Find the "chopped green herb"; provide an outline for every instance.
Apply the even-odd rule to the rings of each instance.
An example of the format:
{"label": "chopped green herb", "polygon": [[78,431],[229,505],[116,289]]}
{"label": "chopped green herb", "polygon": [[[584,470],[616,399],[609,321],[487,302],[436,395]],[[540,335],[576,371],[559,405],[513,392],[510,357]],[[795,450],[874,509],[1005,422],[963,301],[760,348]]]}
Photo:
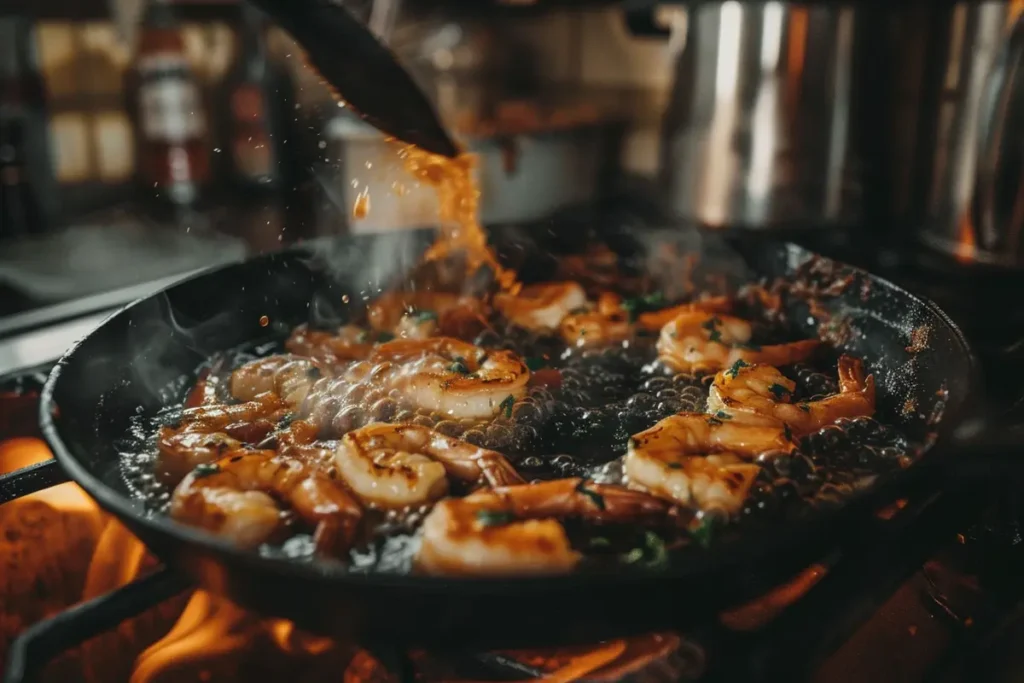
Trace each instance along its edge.
{"label": "chopped green herb", "polygon": [[634,548],[622,557],[622,561],[628,564],[636,564],[642,561],[644,557],[644,552],[642,548]]}
{"label": "chopped green herb", "polygon": [[705,516],[697,527],[690,530],[690,535],[702,548],[708,548],[713,540],[718,523],[717,518],[710,516]]}
{"label": "chopped green herb", "polygon": [[590,499],[598,509],[602,511],[606,510],[605,498],[596,492],[586,488],[585,481],[581,481],[579,485],[576,487],[576,491],[584,495]]}
{"label": "chopped green herb", "polygon": [[784,423],[784,434],[787,441],[792,441],[793,435],[791,429],[789,425]]}
{"label": "chopped green herb", "polygon": [[424,310],[422,311],[418,311],[412,315],[413,318],[416,323],[421,324],[430,321],[435,321],[439,318],[436,312],[429,310]]}
{"label": "chopped green herb", "polygon": [[717,316],[713,316],[702,324],[701,327],[707,330],[711,331],[716,329],[718,325],[722,322]]}
{"label": "chopped green herb", "polygon": [[535,371],[544,367],[548,364],[545,359],[541,357],[526,357],[524,361],[528,369],[532,371]]}
{"label": "chopped green herb", "polygon": [[642,302],[648,309],[663,306],[665,302],[664,294],[660,291],[656,291],[645,295],[641,298]]}
{"label": "chopped green herb", "polygon": [[810,408],[806,403],[801,403],[797,405],[799,409],[806,413],[809,413],[811,409]]}
{"label": "chopped green herb", "polygon": [[462,374],[469,374],[469,369],[465,364],[462,359],[457,358],[449,367],[449,370],[452,372]]}
{"label": "chopped green herb", "polygon": [[651,310],[655,310],[663,306],[665,299],[663,294],[659,291],[638,297],[626,299],[621,302],[620,307],[627,312],[628,316],[629,322],[634,322],[640,313]]}
{"label": "chopped green herb", "polygon": [[395,335],[387,332],[379,332],[376,337],[376,341],[381,342],[387,342],[393,340],[395,337]]}
{"label": "chopped green herb", "polygon": [[217,473],[220,471],[220,467],[215,463],[202,463],[194,468],[193,473],[194,477],[199,478],[206,477]]}
{"label": "chopped green herb", "polygon": [[512,512],[504,510],[477,510],[476,517],[478,523],[485,527],[500,526],[509,524],[516,520],[515,516]]}
{"label": "chopped green herb", "polygon": [[506,417],[512,417],[512,410],[515,403],[515,398],[513,395],[509,395],[498,405],[504,412]]}
{"label": "chopped green herb", "polygon": [[668,464],[668,468],[674,470],[678,470],[683,468],[682,464],[677,462],[673,462]]}
{"label": "chopped green herb", "polygon": [[664,566],[667,562],[668,554],[664,541],[659,535],[651,531],[645,532],[643,547],[634,548],[620,558],[626,564],[639,564],[647,568],[656,568]]}
{"label": "chopped green herb", "polygon": [[709,337],[709,341],[717,343],[721,343],[722,339],[721,333],[718,329],[714,329],[710,331]]}
{"label": "chopped green herb", "polygon": [[745,367],[750,367],[750,365],[741,359],[738,359],[733,365],[730,369],[726,371],[726,375],[732,378],[736,378],[738,375],[740,370]]}
{"label": "chopped green herb", "polygon": [[719,419],[713,416],[709,416],[706,421],[708,425],[713,426],[719,426],[723,424],[722,420]]}
{"label": "chopped green herb", "polygon": [[719,410],[714,415],[715,418],[722,420],[729,420],[733,417],[727,413],[723,411]]}
{"label": "chopped green herb", "polygon": [[769,387],[769,391],[773,394],[776,399],[782,399],[784,396],[792,393],[789,389],[780,384],[774,383]]}
{"label": "chopped green herb", "polygon": [[589,546],[593,548],[601,548],[608,547],[612,544],[610,542],[607,538],[601,537],[593,537],[589,539]]}
{"label": "chopped green herb", "polygon": [[356,343],[366,343],[369,339],[369,331],[363,330],[357,334],[356,339]]}

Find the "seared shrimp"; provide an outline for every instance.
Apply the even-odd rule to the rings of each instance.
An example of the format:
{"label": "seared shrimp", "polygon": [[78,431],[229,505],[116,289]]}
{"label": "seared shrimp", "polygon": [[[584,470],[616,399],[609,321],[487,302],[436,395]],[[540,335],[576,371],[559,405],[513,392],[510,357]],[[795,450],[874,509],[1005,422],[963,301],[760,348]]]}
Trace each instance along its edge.
{"label": "seared shrimp", "polygon": [[865,377],[863,363],[858,359],[844,355],[838,361],[840,393],[815,401],[791,403],[795,384],[770,365],[754,365],[736,364],[731,369],[718,373],[713,382],[708,401],[709,411],[719,411],[739,422],[765,424],[775,421],[783,421],[797,436],[811,433],[839,419],[873,415],[875,408],[875,387],[873,375]]}
{"label": "seared shrimp", "polygon": [[402,392],[405,397],[419,407],[457,418],[490,418],[504,408],[511,409],[511,404],[526,392],[530,371],[519,357],[509,351],[489,351],[453,338],[439,337],[426,340],[397,340],[380,345],[371,357],[371,363],[390,363],[388,383]]}
{"label": "seared shrimp", "polygon": [[540,331],[556,330],[563,319],[573,311],[585,307],[587,303],[586,293],[580,285],[574,282],[559,282],[527,285],[516,295],[502,294],[495,296],[495,305],[506,318],[520,327]]}
{"label": "seared shrimp", "polygon": [[298,409],[305,401],[311,387],[318,379],[327,374],[327,370],[320,361],[291,355],[277,355],[252,361],[235,370],[231,375],[230,389],[232,396],[243,401],[255,401],[259,396],[274,395],[280,397],[293,410]]}
{"label": "seared shrimp", "polygon": [[557,518],[578,517],[600,522],[655,524],[671,521],[674,508],[670,503],[643,493],[616,486],[593,484],[580,479],[564,479],[529,485],[510,486],[476,493],[461,499],[446,499],[437,504],[425,518],[422,528],[422,543],[416,558],[418,568],[430,574],[486,576],[565,573],[573,569],[581,557],[571,546],[564,528]]}
{"label": "seared shrimp", "polygon": [[306,326],[297,327],[285,343],[286,350],[298,356],[308,357],[320,362],[331,365],[344,361],[359,360],[367,357],[373,346],[369,331],[354,325],[345,325],[332,332],[310,329]]}
{"label": "seared shrimp", "polygon": [[623,309],[621,298],[616,294],[607,293],[600,295],[596,310],[571,314],[562,319],[559,327],[562,337],[568,344],[578,346],[590,346],[618,342],[628,338],[631,333],[628,312]]}
{"label": "seared shrimp", "polygon": [[672,369],[681,372],[715,371],[733,366],[737,361],[775,365],[783,365],[800,361],[810,356],[821,343],[816,340],[806,340],[776,345],[762,346],[749,345],[753,330],[750,323],[741,319],[700,311],[682,313],[663,327],[657,345],[660,361]]}
{"label": "seared shrimp", "polygon": [[459,309],[463,314],[484,312],[484,305],[479,299],[446,292],[422,291],[411,292],[389,292],[380,296],[367,307],[367,316],[371,327],[377,331],[394,333],[398,336],[413,338],[425,338],[437,334],[439,322],[446,313]]}
{"label": "seared shrimp", "polygon": [[463,481],[498,486],[522,483],[522,479],[511,465],[500,453],[480,448],[424,427],[412,425],[373,424],[348,433],[342,439],[335,453],[334,463],[340,476],[363,503],[392,508],[401,508],[431,502],[447,494],[449,476]]}
{"label": "seared shrimp", "polygon": [[212,463],[222,458],[226,452],[233,451],[242,448],[243,443],[221,432],[180,431],[165,427],[160,430],[157,441],[159,456],[158,473],[165,482],[174,486],[198,466]]}
{"label": "seared shrimp", "polygon": [[740,508],[759,471],[758,465],[741,460],[770,452],[793,452],[795,445],[781,424],[766,426],[736,424],[712,416],[693,413],[684,413],[668,417],[630,439],[623,468],[631,484],[682,503],[703,509],[716,508],[733,513]]}
{"label": "seared shrimp", "polygon": [[637,317],[636,324],[642,329],[654,331],[659,330],[679,316],[685,313],[701,312],[712,313],[728,313],[732,308],[732,300],[724,295],[695,301],[655,311],[640,313]]}
{"label": "seared shrimp", "polygon": [[271,539],[284,523],[276,499],[288,503],[299,517],[315,527],[314,537],[318,550],[334,554],[347,550],[353,539],[362,513],[360,506],[339,482],[293,458],[278,455],[271,451],[251,451],[241,450],[229,454],[214,464],[201,466],[185,477],[171,497],[171,516],[181,522],[202,528],[244,547],[253,547]]}

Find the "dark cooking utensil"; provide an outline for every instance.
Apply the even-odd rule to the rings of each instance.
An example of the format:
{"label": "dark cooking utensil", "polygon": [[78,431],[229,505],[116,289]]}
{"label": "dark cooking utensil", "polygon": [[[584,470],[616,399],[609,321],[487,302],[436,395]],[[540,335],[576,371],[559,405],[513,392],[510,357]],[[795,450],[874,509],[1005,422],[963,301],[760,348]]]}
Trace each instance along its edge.
{"label": "dark cooking utensil", "polygon": [[[929,482],[916,465],[850,498],[844,505],[746,536],[671,556],[668,568],[658,572],[626,567],[615,573],[533,578],[459,580],[411,575],[355,574],[329,564],[288,561],[243,551],[195,529],[147,512],[129,487],[115,444],[139,409],[150,416],[167,404],[163,388],[189,374],[210,355],[245,344],[282,338],[295,325],[311,321],[325,323],[345,314],[344,301],[361,301],[368,283],[387,284],[390,261],[372,258],[409,248],[404,234],[348,237],[211,271],[126,307],[70,351],[52,372],[41,399],[42,429],[62,468],[107,510],[116,515],[172,570],[257,611],[290,619],[306,629],[378,642],[474,647],[591,640],[614,635],[682,627],[730,605],[755,597],[809,565],[842,538],[860,538],[878,506]],[[970,402],[974,372],[973,358],[960,332],[937,307],[869,274],[821,259],[795,246],[777,244],[750,249],[746,259],[754,274],[772,279],[782,277],[806,290],[823,290],[817,305],[845,323],[845,350],[864,359],[879,385],[879,413],[915,439],[934,432],[941,445]],[[509,254],[525,280],[549,277],[538,254],[544,249],[531,236],[495,234],[499,254]],[[806,335],[816,330],[799,298],[791,298],[786,310]],[[666,254],[673,232],[660,237],[638,233],[649,253]],[[716,258],[704,243],[703,254],[713,272]],[[426,231],[416,236],[424,248],[433,236]],[[823,287],[833,279],[846,287]]]}
{"label": "dark cooking utensil", "polygon": [[457,156],[459,150],[438,118],[435,109],[407,72],[399,65],[391,51],[381,44],[373,34],[352,16],[348,10],[330,0],[250,0],[290,33],[303,48],[311,64],[337,92],[359,115],[381,131],[431,152],[449,157]]}

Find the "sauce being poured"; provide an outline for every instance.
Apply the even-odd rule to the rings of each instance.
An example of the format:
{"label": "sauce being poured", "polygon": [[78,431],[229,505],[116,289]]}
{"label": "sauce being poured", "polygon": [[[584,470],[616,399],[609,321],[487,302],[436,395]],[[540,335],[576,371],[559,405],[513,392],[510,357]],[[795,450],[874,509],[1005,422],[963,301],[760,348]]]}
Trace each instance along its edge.
{"label": "sauce being poured", "polygon": [[424,256],[426,261],[436,261],[461,251],[467,258],[467,271],[472,272],[483,266],[491,269],[501,289],[507,291],[518,289],[515,272],[501,267],[488,246],[487,238],[478,220],[480,190],[473,174],[476,163],[475,155],[464,153],[453,159],[431,153],[410,145],[403,145],[399,151],[405,169],[420,182],[435,188],[438,197],[440,232],[438,239]]}

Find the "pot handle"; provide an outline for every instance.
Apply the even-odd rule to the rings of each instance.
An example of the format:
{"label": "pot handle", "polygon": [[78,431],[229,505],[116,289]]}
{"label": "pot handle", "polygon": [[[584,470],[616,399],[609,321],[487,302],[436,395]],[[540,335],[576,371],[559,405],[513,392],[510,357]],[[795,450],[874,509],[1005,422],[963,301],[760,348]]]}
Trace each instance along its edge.
{"label": "pot handle", "polygon": [[972,221],[981,244],[990,243],[998,234],[999,229],[995,214],[995,197],[1000,160],[1007,128],[1011,126],[1008,115],[1013,95],[1013,84],[1018,73],[1024,66],[1024,13],[1017,16],[995,58],[984,88],[980,105],[976,135],[976,165],[974,191],[970,209]]}
{"label": "pot handle", "polygon": [[56,459],[51,459],[4,474],[0,476],[0,504],[8,502],[71,480],[61,467]]}

